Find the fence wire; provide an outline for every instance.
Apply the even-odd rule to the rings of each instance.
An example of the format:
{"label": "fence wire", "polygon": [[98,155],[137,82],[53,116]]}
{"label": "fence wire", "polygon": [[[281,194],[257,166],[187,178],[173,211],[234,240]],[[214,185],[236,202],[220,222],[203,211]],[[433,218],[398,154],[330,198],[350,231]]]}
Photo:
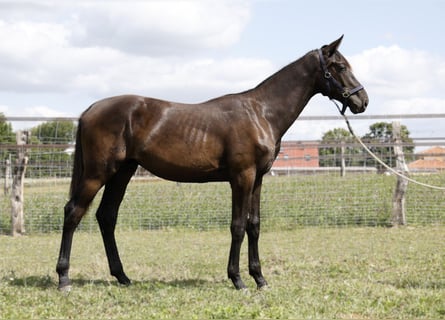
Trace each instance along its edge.
{"label": "fence wire", "polygon": [[[380,170],[354,142],[344,144],[343,154],[339,154],[340,141],[323,142],[311,141],[304,144],[318,148],[318,163],[325,166],[307,167],[287,167],[283,170],[276,170],[264,179],[261,206],[262,229],[290,229],[302,226],[325,226],[329,227],[358,226],[390,226],[393,196],[397,178]],[[229,228],[231,216],[231,192],[229,183],[186,184],[167,181],[154,177],[140,167],[130,183],[120,210],[117,229],[136,230],[175,228],[191,228],[201,230],[220,228]],[[37,143],[28,146],[29,160],[25,182],[24,199],[26,233],[60,232],[63,224],[63,207],[67,201],[72,165],[72,143],[44,145]],[[443,192],[409,184],[406,196],[406,216],[408,225],[445,225],[444,205],[445,199]],[[410,145],[418,150],[409,155],[409,160],[414,161],[429,156],[419,152],[432,147],[443,146],[445,139],[438,137],[416,138]],[[445,172],[438,168],[428,168],[423,170],[412,172],[411,176],[420,181],[445,187]],[[0,233],[6,234],[10,233],[10,195],[0,192]],[[13,161],[14,145],[10,143],[0,145],[0,179],[7,185],[9,177],[5,177],[7,160]],[[100,191],[80,226],[80,230],[97,232],[98,228],[94,213],[102,196]],[[389,152],[380,155],[391,163],[391,144],[379,142],[373,146]],[[342,178],[339,165],[342,157],[346,159],[346,174]],[[437,159],[445,158],[445,154],[437,154],[429,155]],[[301,154],[302,159],[285,158],[291,162],[295,160],[305,161],[305,155]],[[323,148],[331,148],[329,152],[321,152]],[[56,137],[47,141],[57,141]]]}

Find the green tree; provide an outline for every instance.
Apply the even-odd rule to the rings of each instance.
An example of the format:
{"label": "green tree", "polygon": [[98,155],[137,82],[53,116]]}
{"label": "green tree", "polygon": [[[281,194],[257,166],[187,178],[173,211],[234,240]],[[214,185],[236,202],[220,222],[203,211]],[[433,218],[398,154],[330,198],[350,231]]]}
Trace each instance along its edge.
{"label": "green tree", "polygon": [[8,156],[11,150],[2,147],[2,146],[15,143],[15,134],[12,129],[12,127],[10,123],[6,122],[6,119],[3,113],[0,113],[0,159],[1,161],[5,160]]}
{"label": "green tree", "polygon": [[68,145],[74,143],[76,132],[76,125],[71,121],[50,121],[41,124],[31,129],[31,134],[32,144],[37,144],[41,146],[32,149],[31,154],[29,168],[29,176],[36,177],[66,177],[70,176],[71,172],[72,157],[71,153],[67,152]]}
{"label": "green tree", "polygon": [[31,129],[32,138],[33,137],[37,138],[40,143],[45,144],[65,144],[72,143],[75,139],[76,129],[76,125],[71,121],[49,121],[41,124]]}
{"label": "green tree", "polygon": [[323,134],[322,139],[321,146],[319,151],[320,157],[319,164],[321,167],[336,166],[341,166],[341,144],[344,143],[345,144],[344,148],[345,148],[344,152],[345,162],[347,166],[351,166],[358,165],[359,161],[357,155],[361,152],[359,148],[353,146],[354,139],[352,135],[346,130],[342,128],[334,128],[336,129],[330,130]]}
{"label": "green tree", "polygon": [[[385,162],[388,166],[392,167],[395,165],[395,161],[393,145],[393,132],[392,123],[388,122],[376,122],[369,127],[370,131],[362,137],[363,141],[370,146],[369,149]],[[408,161],[411,159],[414,152],[414,147],[413,140],[409,136],[410,133],[408,129],[405,125],[401,125],[401,135],[405,157]],[[383,166],[379,164],[371,157],[366,160],[366,165],[375,165],[380,171]]]}
{"label": "green tree", "polygon": [[0,142],[1,144],[5,144],[14,143],[15,141],[15,135],[12,129],[12,128],[11,124],[6,122],[6,118],[3,113],[0,113]]}

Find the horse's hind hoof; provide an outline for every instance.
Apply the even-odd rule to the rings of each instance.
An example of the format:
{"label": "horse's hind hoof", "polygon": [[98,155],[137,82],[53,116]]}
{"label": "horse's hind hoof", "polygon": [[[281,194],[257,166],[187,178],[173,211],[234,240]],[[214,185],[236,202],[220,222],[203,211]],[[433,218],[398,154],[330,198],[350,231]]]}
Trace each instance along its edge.
{"label": "horse's hind hoof", "polygon": [[119,286],[126,287],[128,287],[132,285],[132,282],[131,281],[125,282],[119,282],[121,281],[118,282]]}
{"label": "horse's hind hoof", "polygon": [[124,273],[120,273],[122,274],[116,275],[115,276],[117,279],[120,285],[127,286],[131,285],[131,281]]}
{"label": "horse's hind hoof", "polygon": [[71,292],[72,288],[72,286],[71,285],[67,285],[61,286],[59,284],[58,289],[59,291],[65,294],[69,294]]}

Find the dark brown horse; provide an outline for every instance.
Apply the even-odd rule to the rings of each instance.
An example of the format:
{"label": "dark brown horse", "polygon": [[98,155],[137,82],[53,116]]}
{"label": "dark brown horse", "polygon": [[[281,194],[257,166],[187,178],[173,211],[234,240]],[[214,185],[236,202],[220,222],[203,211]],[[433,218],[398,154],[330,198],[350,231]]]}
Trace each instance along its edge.
{"label": "dark brown horse", "polygon": [[248,250],[249,272],[260,289],[267,284],[261,272],[258,248],[258,240],[260,232],[260,197],[263,175],[268,172],[279,151],[282,136],[297,118],[312,96],[319,93],[342,102],[345,110],[348,106],[353,113],[365,112],[368,102],[367,93],[354,77],[348,62],[337,50],[343,37],[318,50],[311,51],[299,59],[280,70],[253,89],[240,93],[223,96],[200,104],[182,104],[133,95],[113,97],[96,102],[82,114],[79,121],[69,203],[66,204],[61,245],[57,266],[59,278],[59,289],[65,290],[71,288],[68,273],[73,234],[99,189],[105,186],[102,200],[96,214],[102,235],[111,273],[122,284],[130,284],[120,260],[114,234],[119,207],[130,179],[139,164],[157,176],[174,181],[190,182],[229,181],[232,192],[232,220],[230,229],[232,237],[227,274],[237,289],[245,288],[239,272],[240,247],[246,232],[248,237]]}

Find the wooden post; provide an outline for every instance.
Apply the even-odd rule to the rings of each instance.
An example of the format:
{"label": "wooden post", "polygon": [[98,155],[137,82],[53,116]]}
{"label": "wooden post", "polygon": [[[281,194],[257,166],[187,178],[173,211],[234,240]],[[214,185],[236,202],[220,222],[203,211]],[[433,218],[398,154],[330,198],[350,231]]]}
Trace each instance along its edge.
{"label": "wooden post", "polygon": [[[396,186],[393,198],[393,208],[391,220],[392,226],[397,226],[406,225],[405,200],[405,196],[408,185],[408,180],[404,179],[401,177],[397,176]],[[394,151],[396,162],[396,170],[405,175],[409,174],[408,173],[408,168],[405,161],[402,144],[401,133],[401,127],[400,122],[392,122],[393,135],[394,147]]]}
{"label": "wooden post", "polygon": [[13,236],[23,235],[25,233],[24,220],[24,178],[28,161],[27,150],[25,145],[29,143],[29,131],[17,131],[16,138],[18,148],[17,151],[17,159],[16,159],[12,169],[12,177],[13,175],[11,194],[11,213],[12,235]]}
{"label": "wooden post", "polygon": [[341,143],[341,168],[340,173],[341,177],[344,177],[346,173],[345,155],[345,142],[342,138]]}
{"label": "wooden post", "polygon": [[10,190],[11,186],[11,156],[9,153],[9,157],[5,162],[5,166],[4,185],[4,194],[5,196],[9,195]]}

